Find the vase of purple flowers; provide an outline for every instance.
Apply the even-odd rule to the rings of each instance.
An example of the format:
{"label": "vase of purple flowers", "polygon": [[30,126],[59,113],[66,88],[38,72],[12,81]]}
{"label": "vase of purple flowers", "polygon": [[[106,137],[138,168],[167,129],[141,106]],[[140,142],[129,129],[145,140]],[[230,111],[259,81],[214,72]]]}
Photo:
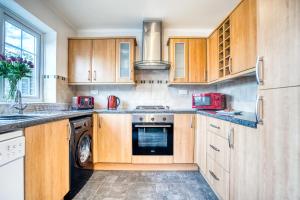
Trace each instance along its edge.
{"label": "vase of purple flowers", "polygon": [[33,63],[32,62],[22,58],[23,57],[19,57],[9,56],[9,57],[0,54],[0,76],[8,80],[10,88],[8,94],[7,99],[9,100],[13,99],[17,90],[17,87],[18,83],[22,78],[27,77],[31,77],[31,72],[34,67]]}

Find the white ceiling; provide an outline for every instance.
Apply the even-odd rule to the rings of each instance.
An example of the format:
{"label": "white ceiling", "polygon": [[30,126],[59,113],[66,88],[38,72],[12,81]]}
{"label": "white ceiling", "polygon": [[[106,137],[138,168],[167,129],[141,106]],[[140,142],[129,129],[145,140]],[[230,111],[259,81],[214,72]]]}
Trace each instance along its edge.
{"label": "white ceiling", "polygon": [[175,29],[214,29],[228,13],[237,5],[240,0],[40,0],[44,2],[76,30],[110,29],[141,29],[143,19],[154,18],[158,18],[163,20],[164,28]]}

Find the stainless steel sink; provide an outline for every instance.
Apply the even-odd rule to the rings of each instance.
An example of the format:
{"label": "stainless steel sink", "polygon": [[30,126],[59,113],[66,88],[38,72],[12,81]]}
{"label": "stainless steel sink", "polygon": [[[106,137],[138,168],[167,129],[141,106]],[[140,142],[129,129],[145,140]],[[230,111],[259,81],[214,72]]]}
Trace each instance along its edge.
{"label": "stainless steel sink", "polygon": [[38,116],[28,115],[0,115],[0,120],[23,120],[36,118]]}

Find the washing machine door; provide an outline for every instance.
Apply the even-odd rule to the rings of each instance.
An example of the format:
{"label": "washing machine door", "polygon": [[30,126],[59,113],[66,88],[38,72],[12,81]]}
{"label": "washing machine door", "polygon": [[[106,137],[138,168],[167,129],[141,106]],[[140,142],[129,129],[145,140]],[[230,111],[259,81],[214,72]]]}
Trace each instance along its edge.
{"label": "washing machine door", "polygon": [[79,166],[83,167],[87,165],[90,161],[91,151],[91,137],[86,133],[84,133],[80,138],[78,141],[76,151],[76,161]]}

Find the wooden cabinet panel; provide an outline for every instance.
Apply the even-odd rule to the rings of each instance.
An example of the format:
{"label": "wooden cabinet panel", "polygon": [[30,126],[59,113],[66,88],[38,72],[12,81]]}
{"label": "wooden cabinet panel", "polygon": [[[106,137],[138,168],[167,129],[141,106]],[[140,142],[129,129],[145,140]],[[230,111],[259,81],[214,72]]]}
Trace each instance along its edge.
{"label": "wooden cabinet panel", "polygon": [[230,127],[230,122],[225,121],[218,119],[210,117],[208,117],[207,120],[207,130],[211,132],[215,133],[220,136],[226,139],[228,138],[228,134]]}
{"label": "wooden cabinet panel", "polygon": [[116,42],[116,81],[119,82],[134,82],[134,69],[135,41],[134,39],[117,39]]}
{"label": "wooden cabinet panel", "polygon": [[171,62],[170,77],[170,82],[173,83],[184,83],[188,82],[189,75],[189,63],[188,58],[189,58],[188,54],[189,52],[188,48],[189,40],[187,39],[170,39],[169,48],[169,61]]}
{"label": "wooden cabinet panel", "polygon": [[300,175],[299,171],[300,167],[300,110],[300,87],[292,87],[288,88],[276,89],[260,91],[260,96],[262,96],[262,105],[259,110],[262,110],[263,125],[259,125],[260,133],[263,137],[262,142],[262,166],[263,166],[261,178],[260,195],[260,199],[272,199],[276,200],[283,199],[300,199]]}
{"label": "wooden cabinet panel", "polygon": [[207,59],[206,44],[206,39],[189,39],[189,48],[188,46],[189,51],[188,55],[189,61],[189,65],[188,63],[189,68],[188,73],[189,73],[189,77],[188,81],[191,83],[197,83],[206,82],[206,68],[207,62],[206,64]]}
{"label": "wooden cabinet panel", "polygon": [[95,124],[98,125],[98,129],[96,137],[97,143],[94,151],[97,155],[97,160],[93,162],[123,163],[131,163],[132,149],[132,139],[131,114],[102,114],[98,116],[98,122]]}
{"label": "wooden cabinet panel", "polygon": [[280,0],[257,0],[258,8],[258,56],[263,56],[263,61],[260,66],[262,69],[261,76],[263,80],[263,85],[260,86],[261,89],[285,87],[290,86],[300,86],[300,77],[299,79],[300,71],[300,55],[299,57],[300,47],[300,4],[300,0],[288,0],[284,1]]}
{"label": "wooden cabinet panel", "polygon": [[63,121],[54,122],[46,124],[34,126],[25,129],[25,147],[26,151],[25,162],[25,200],[36,200],[40,199],[47,200],[58,200],[63,199],[64,195],[69,191],[69,143],[68,120],[61,120]]}
{"label": "wooden cabinet panel", "polygon": [[206,141],[207,139],[206,134],[207,136],[206,129],[206,117],[198,114],[196,117],[197,122],[196,123],[195,142],[195,158],[194,156],[195,163],[197,163],[202,173],[202,174],[206,174],[206,154],[207,156],[206,149]]}
{"label": "wooden cabinet panel", "polygon": [[92,46],[92,40],[90,40],[70,39],[68,45],[68,74],[69,82],[72,83],[87,83],[91,82],[91,72]]}
{"label": "wooden cabinet panel", "polygon": [[148,155],[144,156],[132,156],[132,163],[135,164],[172,164],[173,162],[173,156],[151,156]]}
{"label": "wooden cabinet panel", "polygon": [[216,31],[208,38],[207,43],[207,75],[208,73],[207,81],[209,82],[217,80],[219,77],[218,57],[218,31]]}
{"label": "wooden cabinet panel", "polygon": [[230,17],[231,25],[231,66],[231,74],[238,73],[255,67],[257,51],[257,42],[256,35],[257,37],[256,8],[256,0],[243,0],[240,4],[233,12]]}
{"label": "wooden cabinet panel", "polygon": [[226,171],[211,158],[209,157],[211,156],[207,156],[207,177],[209,182],[210,182],[214,189],[223,200],[228,200],[229,198],[229,173]]}
{"label": "wooden cabinet panel", "polygon": [[195,116],[192,114],[175,114],[174,117],[174,163],[194,163],[194,142],[195,120]]}
{"label": "wooden cabinet panel", "polygon": [[207,154],[215,161],[224,169],[229,172],[230,154],[230,150],[229,145],[227,139],[223,138],[219,136],[214,133],[208,131],[207,134]]}
{"label": "wooden cabinet panel", "polygon": [[106,82],[111,83],[115,82],[116,78],[116,64],[115,60],[116,56],[116,48],[115,39],[101,39],[97,40],[93,40],[93,46],[92,67],[92,82],[98,83],[97,82],[103,83]]}
{"label": "wooden cabinet panel", "polygon": [[260,187],[259,183],[260,171],[260,152],[262,138],[263,134],[259,133],[258,129],[246,127],[234,124],[230,125],[233,129],[233,147],[231,148],[230,157],[231,158],[230,165],[230,199],[233,200],[241,200],[239,199],[248,200],[259,199],[259,193]]}

